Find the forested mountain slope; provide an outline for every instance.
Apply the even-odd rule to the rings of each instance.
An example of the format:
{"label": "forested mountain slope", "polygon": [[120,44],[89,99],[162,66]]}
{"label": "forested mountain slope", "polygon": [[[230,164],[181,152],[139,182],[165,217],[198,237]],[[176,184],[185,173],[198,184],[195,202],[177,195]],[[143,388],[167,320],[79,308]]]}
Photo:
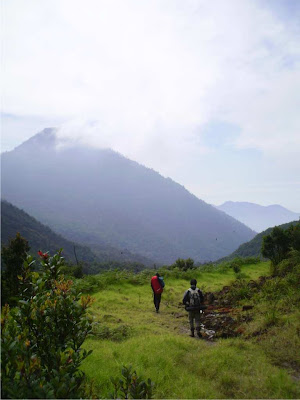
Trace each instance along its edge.
{"label": "forested mountain slope", "polygon": [[97,266],[102,263],[112,262],[120,262],[125,263],[138,262],[145,265],[153,265],[153,262],[141,256],[132,254],[126,250],[122,250],[110,247],[100,246],[96,247],[94,252],[88,247],[69,241],[32,217],[22,210],[5,201],[1,201],[1,244],[7,246],[9,240],[15,237],[18,231],[28,242],[31,248],[30,253],[36,255],[38,250],[47,251],[53,254],[63,247],[63,255],[67,261],[74,264],[76,263],[75,253],[76,251],[77,260],[85,263],[85,272],[91,272],[100,270]]}
{"label": "forested mountain slope", "polygon": [[[226,259],[227,260],[232,259],[236,257],[260,257],[261,255],[261,249],[262,245],[263,237],[270,234],[273,229],[273,227],[271,227],[266,230],[258,234],[251,240],[239,246],[237,250],[236,250],[231,254],[223,259],[222,260]],[[295,221],[284,224],[278,226],[283,229],[287,229],[292,225],[300,224],[300,222],[298,221]]]}
{"label": "forested mountain slope", "polygon": [[246,226],[189,193],[184,187],[152,170],[132,161],[109,149],[98,149],[76,145],[61,146],[56,135],[56,130],[49,128],[36,135],[12,151],[2,154],[2,196],[15,205],[22,208],[69,239],[88,244],[97,243],[128,249],[128,251],[141,254],[158,262],[172,263],[179,257],[186,258],[191,257],[196,261],[215,260],[230,253],[242,243],[250,240],[256,234]]}
{"label": "forested mountain slope", "polygon": [[75,263],[76,261],[74,251],[74,245],[78,260],[88,262],[99,261],[89,248],[69,241],[54,232],[48,227],[42,224],[22,210],[5,201],[1,201],[1,245],[7,245],[10,239],[14,238],[18,231],[29,243],[31,254],[36,255],[39,250],[48,251],[52,254],[63,248],[63,256],[70,262]]}

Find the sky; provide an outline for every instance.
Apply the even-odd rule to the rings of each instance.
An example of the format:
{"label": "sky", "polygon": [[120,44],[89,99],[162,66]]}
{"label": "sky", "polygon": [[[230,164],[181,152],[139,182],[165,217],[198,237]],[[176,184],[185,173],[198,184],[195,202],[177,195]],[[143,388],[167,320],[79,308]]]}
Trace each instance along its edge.
{"label": "sky", "polygon": [[278,204],[300,213],[300,1],[296,0],[28,0],[1,1],[1,151],[9,151],[46,127],[59,127],[58,136],[102,148],[109,147],[181,184],[198,197],[209,203],[218,205],[226,201],[248,201],[263,205]]}

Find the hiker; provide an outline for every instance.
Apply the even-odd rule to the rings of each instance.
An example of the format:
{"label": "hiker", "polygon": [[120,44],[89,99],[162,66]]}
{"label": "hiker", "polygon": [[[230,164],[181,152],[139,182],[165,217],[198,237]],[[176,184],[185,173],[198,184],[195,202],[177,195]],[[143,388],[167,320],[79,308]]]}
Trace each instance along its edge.
{"label": "hiker", "polygon": [[184,293],[183,302],[185,306],[186,311],[188,311],[189,315],[189,320],[191,332],[190,336],[194,338],[194,329],[195,331],[194,320],[195,320],[196,329],[198,337],[201,337],[200,330],[200,316],[201,304],[203,303],[204,297],[202,291],[196,287],[197,283],[196,279],[192,279],[190,282],[191,287]]}
{"label": "hiker", "polygon": [[151,279],[151,287],[153,291],[154,307],[155,305],[156,313],[160,312],[159,311],[159,310],[161,299],[161,295],[163,291],[165,284],[162,277],[160,277],[159,273],[156,273]]}

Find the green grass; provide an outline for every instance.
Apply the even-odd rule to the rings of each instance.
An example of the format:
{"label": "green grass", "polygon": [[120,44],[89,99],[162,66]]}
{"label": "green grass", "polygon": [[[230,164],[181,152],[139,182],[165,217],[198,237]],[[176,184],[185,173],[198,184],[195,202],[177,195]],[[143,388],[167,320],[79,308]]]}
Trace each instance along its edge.
{"label": "green grass", "polygon": [[[276,366],[268,355],[259,344],[241,339],[219,340],[216,344],[188,337],[188,317],[181,305],[183,293],[189,286],[189,277],[185,273],[183,278],[174,278],[171,273],[165,276],[166,287],[162,297],[161,310],[160,314],[155,314],[149,279],[143,284],[139,281],[132,283],[132,278],[115,281],[106,277],[111,273],[98,279],[106,279],[107,285],[93,295],[95,302],[91,310],[96,322],[95,331],[96,335],[85,341],[84,348],[94,351],[85,361],[82,368],[89,378],[95,381],[99,397],[108,397],[112,389],[110,377],[119,377],[122,365],[132,365],[138,374],[155,382],[154,398],[297,398],[300,394],[299,385],[290,376],[287,371]],[[232,269],[224,272],[193,272],[193,276],[198,280],[198,286],[205,291],[215,291],[232,282],[235,278]],[[258,264],[243,266],[241,271],[250,279],[255,279],[262,275],[267,275],[269,271],[269,263],[263,262]]]}

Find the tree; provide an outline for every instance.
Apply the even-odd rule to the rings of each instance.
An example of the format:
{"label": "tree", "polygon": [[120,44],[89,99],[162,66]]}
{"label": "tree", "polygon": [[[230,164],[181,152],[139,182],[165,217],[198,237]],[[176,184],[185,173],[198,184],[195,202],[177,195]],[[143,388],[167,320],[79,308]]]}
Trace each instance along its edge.
{"label": "tree", "polygon": [[286,258],[290,249],[291,245],[291,237],[290,232],[279,227],[274,227],[272,231],[269,235],[263,237],[262,248],[262,255],[267,258],[271,260],[273,265],[275,266],[285,258]]}
{"label": "tree", "polygon": [[86,312],[92,301],[90,296],[80,297],[73,288],[71,280],[67,280],[60,274],[60,267],[64,264],[64,260],[59,253],[51,257],[46,253],[39,252],[40,256],[41,272],[31,272],[34,262],[31,256],[27,257],[19,277],[21,289],[18,305],[11,310],[7,304],[3,309],[2,316],[2,335],[1,339],[2,369],[2,398],[74,398],[83,397],[82,388],[85,376],[79,368],[82,362],[90,353],[80,348],[91,329],[91,321]]}
{"label": "tree", "polygon": [[189,258],[185,260],[185,268],[186,270],[191,269],[194,267],[194,260],[190,258]]}
{"label": "tree", "polygon": [[180,258],[178,258],[175,262],[174,267],[176,267],[181,270],[184,270],[185,268],[185,260]]}
{"label": "tree", "polygon": [[288,231],[291,238],[291,247],[295,250],[296,250],[300,251],[300,223],[296,224],[298,225],[293,225],[289,227]]}
{"label": "tree", "polygon": [[194,260],[190,258],[186,259],[186,260],[179,258],[178,258],[173,265],[173,267],[176,267],[181,270],[186,271],[189,269],[192,269],[194,266]]}
{"label": "tree", "polygon": [[15,238],[11,239],[7,247],[3,246],[1,254],[3,266],[2,278],[1,283],[1,298],[2,304],[9,303],[13,305],[17,301],[14,299],[18,296],[20,289],[20,282],[17,276],[21,275],[23,264],[27,257],[27,253],[30,249],[28,242],[18,232]]}

